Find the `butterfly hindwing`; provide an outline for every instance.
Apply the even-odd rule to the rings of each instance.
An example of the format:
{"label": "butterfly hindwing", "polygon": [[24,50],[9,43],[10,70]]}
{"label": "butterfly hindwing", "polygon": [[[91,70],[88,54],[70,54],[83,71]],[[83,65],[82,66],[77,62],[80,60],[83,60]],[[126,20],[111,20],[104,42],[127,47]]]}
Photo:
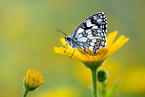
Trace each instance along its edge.
{"label": "butterfly hindwing", "polygon": [[76,44],[74,45],[78,48],[80,48],[87,52],[86,49],[89,48],[90,48],[95,54],[97,50],[106,46],[106,41],[107,43],[106,38],[107,26],[107,22],[105,14],[103,12],[99,12],[95,14],[93,14],[93,15],[89,17],[80,24],[73,33],[71,37],[72,37],[72,39]]}

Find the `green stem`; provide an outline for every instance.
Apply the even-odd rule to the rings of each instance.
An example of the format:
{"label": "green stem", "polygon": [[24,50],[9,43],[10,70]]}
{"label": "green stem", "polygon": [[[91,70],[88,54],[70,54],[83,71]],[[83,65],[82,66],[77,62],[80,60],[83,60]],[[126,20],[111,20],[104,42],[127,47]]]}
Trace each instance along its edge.
{"label": "green stem", "polygon": [[25,96],[27,95],[29,91],[26,89],[25,88],[24,95],[23,97],[27,97]]}
{"label": "green stem", "polygon": [[91,69],[92,73],[93,86],[93,97],[97,97],[97,69]]}

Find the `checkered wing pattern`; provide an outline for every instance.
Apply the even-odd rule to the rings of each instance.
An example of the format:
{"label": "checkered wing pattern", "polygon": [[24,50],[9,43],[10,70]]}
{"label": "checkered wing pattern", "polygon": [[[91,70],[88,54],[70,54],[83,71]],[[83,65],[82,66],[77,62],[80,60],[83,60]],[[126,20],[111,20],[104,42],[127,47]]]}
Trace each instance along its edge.
{"label": "checkered wing pattern", "polygon": [[75,47],[80,48],[87,52],[87,48],[90,48],[94,53],[95,54],[97,50],[106,46],[107,42],[106,38],[107,26],[107,22],[106,17],[104,13],[105,12],[99,12],[97,13],[92,15],[85,20],[76,28],[71,37],[73,42],[74,44],[75,42]]}

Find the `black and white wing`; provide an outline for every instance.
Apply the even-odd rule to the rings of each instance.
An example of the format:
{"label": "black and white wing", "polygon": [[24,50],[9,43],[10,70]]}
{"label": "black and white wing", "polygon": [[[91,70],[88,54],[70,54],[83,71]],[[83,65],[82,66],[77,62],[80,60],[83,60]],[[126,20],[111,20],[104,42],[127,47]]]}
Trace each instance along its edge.
{"label": "black and white wing", "polygon": [[71,37],[72,37],[73,41],[77,42],[76,43],[77,48],[80,48],[87,52],[87,50],[85,49],[90,48],[94,53],[95,54],[98,49],[105,47],[107,42],[106,38],[107,26],[107,22],[106,17],[104,13],[105,12],[99,12],[97,13],[92,15],[85,20],[76,28]]}

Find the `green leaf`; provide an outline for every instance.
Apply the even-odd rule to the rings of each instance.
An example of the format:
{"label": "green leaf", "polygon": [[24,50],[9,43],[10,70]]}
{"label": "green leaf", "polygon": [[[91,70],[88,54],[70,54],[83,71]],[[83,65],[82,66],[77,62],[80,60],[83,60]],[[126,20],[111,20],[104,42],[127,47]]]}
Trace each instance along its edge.
{"label": "green leaf", "polygon": [[119,80],[116,80],[115,84],[113,84],[115,85],[111,87],[106,94],[106,96],[104,97],[111,97],[111,96],[113,92],[116,88],[118,86]]}
{"label": "green leaf", "polygon": [[103,97],[102,92],[102,88],[101,90],[98,86],[97,91],[98,95],[97,93],[98,97]]}

